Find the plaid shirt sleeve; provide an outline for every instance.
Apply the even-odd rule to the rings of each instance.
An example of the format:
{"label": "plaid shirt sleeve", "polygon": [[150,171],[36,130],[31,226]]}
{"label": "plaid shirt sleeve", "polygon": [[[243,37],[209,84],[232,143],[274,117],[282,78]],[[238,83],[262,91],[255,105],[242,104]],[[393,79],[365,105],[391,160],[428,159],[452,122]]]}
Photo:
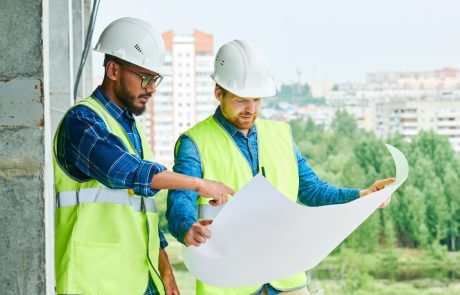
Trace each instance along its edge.
{"label": "plaid shirt sleeve", "polygon": [[138,156],[129,153],[121,139],[108,131],[107,127],[102,119],[93,111],[85,106],[77,106],[69,111],[59,130],[57,146],[57,159],[67,172],[76,179],[80,181],[95,179],[108,187],[116,189],[123,188],[132,188],[137,195],[146,196],[152,196],[159,191],[151,189],[150,185],[155,174],[158,174],[166,169],[163,165],[142,159]]}

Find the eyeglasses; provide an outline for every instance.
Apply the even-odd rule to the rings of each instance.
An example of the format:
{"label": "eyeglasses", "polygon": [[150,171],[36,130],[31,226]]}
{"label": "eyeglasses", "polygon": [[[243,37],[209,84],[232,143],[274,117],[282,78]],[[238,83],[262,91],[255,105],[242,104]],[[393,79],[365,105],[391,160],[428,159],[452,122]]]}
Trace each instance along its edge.
{"label": "eyeglasses", "polygon": [[126,69],[133,73],[137,75],[141,78],[141,87],[145,89],[149,87],[152,83],[156,86],[154,87],[157,88],[160,84],[162,81],[164,77],[163,76],[158,74],[154,76],[150,76],[141,74],[123,65],[120,66],[122,66]]}

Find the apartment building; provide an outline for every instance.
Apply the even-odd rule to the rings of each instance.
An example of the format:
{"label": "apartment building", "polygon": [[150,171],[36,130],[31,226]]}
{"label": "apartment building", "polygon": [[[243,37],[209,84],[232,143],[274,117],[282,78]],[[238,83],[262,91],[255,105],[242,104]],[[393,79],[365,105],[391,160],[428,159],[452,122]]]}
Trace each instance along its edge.
{"label": "apartment building", "polygon": [[190,35],[180,35],[170,30],[162,34],[166,49],[166,66],[171,67],[173,74],[164,78],[154,97],[149,103],[147,111],[140,119],[145,130],[148,130],[149,136],[153,151],[155,160],[172,167],[174,157],[173,153],[176,140],[184,131],[213,113],[218,103],[214,96],[214,84],[210,77],[213,70],[214,57],[213,48],[213,36],[196,30]]}
{"label": "apartment building", "polygon": [[431,130],[438,134],[447,136],[455,151],[460,153],[460,91],[454,98],[447,97],[434,97],[424,100],[413,100],[381,102],[376,104],[376,111],[377,115],[375,122],[375,131],[378,136],[384,137],[391,134],[398,133],[409,139],[416,135],[421,131]]}
{"label": "apartment building", "polygon": [[327,106],[339,109],[344,109],[355,117],[359,128],[373,131],[380,137],[385,137],[395,133],[400,133],[408,140],[423,130],[431,130],[448,137],[454,149],[458,152],[460,151],[460,71],[455,69],[443,69],[429,72],[410,72],[368,73],[365,84],[345,84],[339,85],[325,97]]}

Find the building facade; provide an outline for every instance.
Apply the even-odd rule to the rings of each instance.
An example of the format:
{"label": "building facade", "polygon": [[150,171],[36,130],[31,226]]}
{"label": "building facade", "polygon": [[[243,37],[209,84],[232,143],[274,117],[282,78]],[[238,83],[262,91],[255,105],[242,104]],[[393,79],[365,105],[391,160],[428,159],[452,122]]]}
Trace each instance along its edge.
{"label": "building facade", "polygon": [[213,36],[196,30],[190,35],[179,35],[171,31],[162,33],[166,49],[166,65],[172,69],[173,75],[165,77],[153,98],[149,103],[147,112],[141,116],[140,120],[149,137],[152,147],[155,161],[172,166],[174,158],[173,152],[175,143],[178,137],[186,130],[213,113],[218,103],[214,96],[214,84],[210,77],[213,70],[214,59],[213,46]]}
{"label": "building facade", "polygon": [[420,132],[431,130],[438,134],[447,136],[456,152],[460,152],[460,71],[456,69],[443,69],[434,71],[420,72],[368,73],[365,84],[348,84],[338,85],[336,90],[328,93],[326,100],[327,106],[344,109],[354,116],[358,123],[358,127],[375,132],[377,136],[384,138],[396,133],[399,133],[409,140]]}

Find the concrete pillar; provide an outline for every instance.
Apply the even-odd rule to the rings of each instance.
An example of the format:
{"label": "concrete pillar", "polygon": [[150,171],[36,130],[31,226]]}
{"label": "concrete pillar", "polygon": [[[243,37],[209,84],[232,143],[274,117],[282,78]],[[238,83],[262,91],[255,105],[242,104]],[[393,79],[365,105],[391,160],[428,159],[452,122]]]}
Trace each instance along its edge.
{"label": "concrete pillar", "polygon": [[2,294],[53,294],[52,245],[53,225],[49,215],[52,210],[52,185],[51,160],[50,121],[48,109],[49,99],[47,92],[48,84],[48,37],[47,0],[17,0],[13,1],[2,1],[0,20],[0,229],[0,289]]}
{"label": "concrete pillar", "polygon": [[[0,16],[0,267],[0,293],[5,295],[14,294],[55,294],[54,257],[54,237],[52,151],[52,138],[55,128],[65,112],[73,103],[73,87],[80,59],[87,28],[87,23],[91,9],[91,0],[6,0],[1,3]],[[83,81],[91,80],[91,59],[89,55],[85,75]],[[89,93],[83,90],[88,89],[84,81],[79,92],[83,98]]]}

